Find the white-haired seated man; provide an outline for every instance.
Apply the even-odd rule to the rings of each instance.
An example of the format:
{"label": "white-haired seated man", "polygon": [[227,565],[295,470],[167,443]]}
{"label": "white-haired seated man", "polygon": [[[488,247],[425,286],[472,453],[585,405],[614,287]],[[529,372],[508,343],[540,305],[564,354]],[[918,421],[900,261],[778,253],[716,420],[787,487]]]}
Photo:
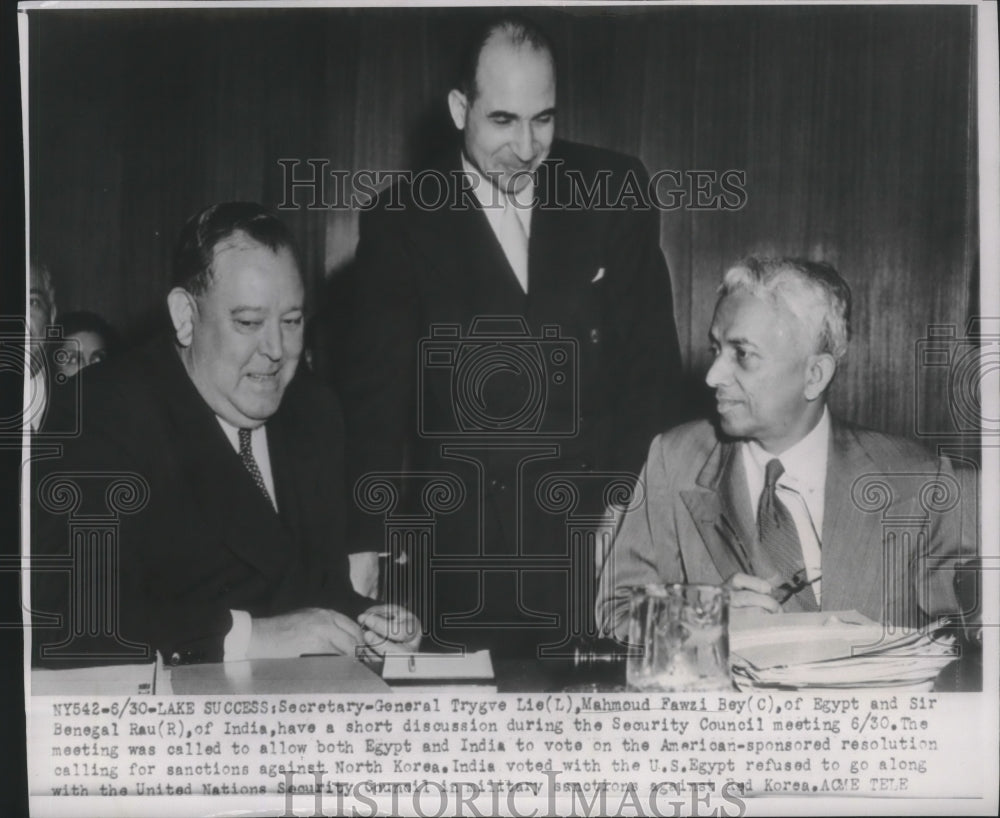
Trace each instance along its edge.
{"label": "white-haired seated man", "polygon": [[[909,440],[854,426],[830,414],[827,394],[849,342],[850,287],[830,265],[802,260],[749,258],[726,271],[709,333],[715,359],[705,379],[716,395],[716,417],[679,426],[658,436],[652,443],[633,501],[619,522],[612,552],[603,569],[596,609],[603,632],[626,638],[630,588],[652,582],[727,584],[733,607],[755,607],[769,611],[856,610],[878,621],[917,626],[933,615],[958,612],[952,585],[956,560],[975,554],[974,499],[961,489],[950,464]],[[909,519],[912,537],[887,536],[899,519]]]}

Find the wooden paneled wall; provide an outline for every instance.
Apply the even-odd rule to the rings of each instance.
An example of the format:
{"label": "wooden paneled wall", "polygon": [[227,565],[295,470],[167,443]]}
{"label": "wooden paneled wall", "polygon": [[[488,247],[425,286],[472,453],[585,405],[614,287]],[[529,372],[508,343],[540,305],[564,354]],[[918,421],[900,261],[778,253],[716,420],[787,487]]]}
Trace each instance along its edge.
{"label": "wooden paneled wall", "polygon": [[[973,10],[960,7],[538,9],[531,12],[551,32],[560,58],[558,132],[564,137],[640,155],[649,170],[738,170],[746,173],[746,205],[737,211],[674,209],[662,212],[662,245],[671,269],[682,349],[693,376],[707,367],[707,334],[717,282],[726,264],[748,253],[804,255],[833,262],[853,286],[855,336],[848,362],[835,387],[834,408],[861,423],[913,436],[918,406],[924,427],[950,426],[947,401],[918,387],[916,345],[930,323],[964,325],[977,306],[977,172]],[[246,198],[278,206],[286,196],[281,159],[327,159],[329,170],[405,169],[452,136],[444,102],[460,41],[482,10],[445,9],[221,10],[190,9],[169,11],[33,12],[30,19],[30,162],[32,253],[48,262],[57,279],[60,307],[95,309],[126,331],[146,326],[167,292],[171,243],[186,216],[211,201]],[[357,238],[357,212],[306,208],[307,192],[298,192],[299,207],[284,212],[300,239],[310,294],[351,259]]]}

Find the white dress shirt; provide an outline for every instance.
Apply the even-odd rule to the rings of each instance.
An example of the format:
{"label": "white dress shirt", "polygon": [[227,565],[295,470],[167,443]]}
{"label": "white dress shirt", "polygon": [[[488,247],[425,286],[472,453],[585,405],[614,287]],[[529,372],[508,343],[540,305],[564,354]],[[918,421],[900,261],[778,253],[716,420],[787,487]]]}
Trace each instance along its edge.
{"label": "white dress shirt", "polygon": [[[805,437],[778,457],[785,469],[777,484],[777,495],[788,509],[794,521],[802,549],[807,578],[812,580],[821,575],[821,536],[825,503],[825,485],[831,428],[829,412],[825,407],[820,421]],[[745,441],[743,445],[743,460],[754,519],[756,520],[758,503],[764,487],[766,464],[775,457],[754,441]],[[818,603],[821,603],[821,581],[816,581],[811,587]]]}
{"label": "white dress shirt", "polygon": [[[231,610],[233,625],[224,640],[224,661],[240,661],[246,659],[252,634],[252,618],[248,612],[239,610]],[[265,427],[262,425],[251,431],[251,450],[256,461],[266,488],[277,510],[276,498],[267,442]],[[217,420],[235,451],[239,454],[239,429],[218,416]]]}
{"label": "white dress shirt", "polygon": [[[513,269],[524,292],[528,293],[528,278],[526,246],[531,233],[532,202],[534,198],[535,184],[530,176],[526,185],[517,193],[508,195],[500,191],[462,155],[463,170],[472,178],[473,183],[472,192],[481,205],[489,223]],[[512,247],[510,242],[505,236],[504,216],[508,208],[512,209],[522,227],[526,241],[524,249]],[[524,252],[524,258],[518,257]]]}
{"label": "white dress shirt", "polygon": [[47,371],[43,365],[39,370],[25,379],[23,395],[24,399],[23,408],[24,413],[22,417],[27,417],[32,432],[38,431],[44,418],[47,407],[48,398]]}

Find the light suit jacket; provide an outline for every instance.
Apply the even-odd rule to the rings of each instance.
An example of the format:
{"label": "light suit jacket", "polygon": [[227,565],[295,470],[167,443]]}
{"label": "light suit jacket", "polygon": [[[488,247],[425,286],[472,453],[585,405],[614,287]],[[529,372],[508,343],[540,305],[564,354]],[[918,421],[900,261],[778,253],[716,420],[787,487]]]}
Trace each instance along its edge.
{"label": "light suit jacket", "polygon": [[[822,535],[822,609],[855,610],[881,622],[916,626],[930,616],[957,612],[953,586],[955,563],[975,555],[977,497],[966,474],[960,482],[948,461],[936,458],[911,441],[833,420],[825,488],[825,507]],[[596,614],[603,630],[626,637],[630,587],[650,583],[721,583],[738,571],[764,577],[775,573],[759,543],[738,442],[722,437],[710,422],[699,421],[675,428],[655,438],[631,504],[620,520],[612,551],[603,567]],[[796,596],[784,605],[786,610],[800,610]]]}

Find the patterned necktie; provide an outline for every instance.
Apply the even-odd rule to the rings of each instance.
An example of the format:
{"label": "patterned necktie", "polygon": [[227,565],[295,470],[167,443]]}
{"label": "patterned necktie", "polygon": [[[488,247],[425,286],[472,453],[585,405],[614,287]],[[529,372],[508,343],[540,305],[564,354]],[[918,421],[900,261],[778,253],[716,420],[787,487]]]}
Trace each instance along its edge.
{"label": "patterned necktie", "polygon": [[[781,574],[782,580],[791,582],[796,573],[804,570],[804,562],[801,545],[792,515],[777,495],[777,482],[785,470],[779,459],[771,459],[765,466],[765,483],[758,505],[758,530],[761,545]],[[818,610],[815,595],[808,585],[796,594],[805,610]]]}
{"label": "patterned necktie", "polygon": [[239,454],[245,466],[256,485],[267,499],[272,508],[276,508],[273,500],[265,485],[262,475],[253,454],[251,446],[251,430],[246,428],[240,428],[238,431],[239,445]]}

